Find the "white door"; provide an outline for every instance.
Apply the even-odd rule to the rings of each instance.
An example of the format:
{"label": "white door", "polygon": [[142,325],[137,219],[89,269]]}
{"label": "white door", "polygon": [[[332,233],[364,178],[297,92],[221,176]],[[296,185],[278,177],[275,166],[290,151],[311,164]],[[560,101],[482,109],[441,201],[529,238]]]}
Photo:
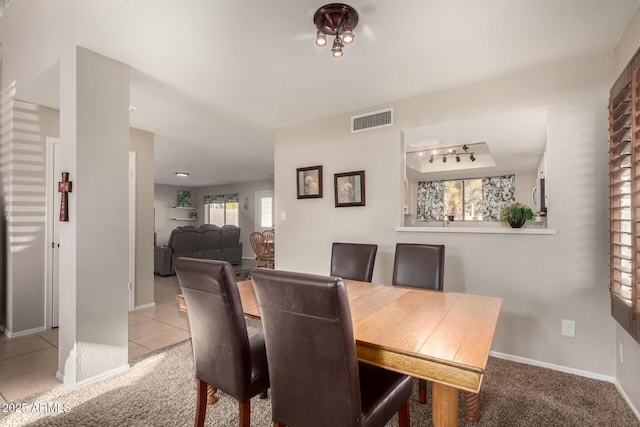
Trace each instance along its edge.
{"label": "white door", "polygon": [[60,249],[59,244],[59,214],[61,195],[58,191],[58,183],[61,179],[60,154],[60,139],[47,137],[47,175],[46,179],[47,189],[47,223],[46,258],[47,262],[46,269],[46,284],[47,294],[45,310],[45,327],[48,329],[52,327],[58,327],[59,309],[59,253]]}
{"label": "white door", "polygon": [[255,230],[261,232],[267,229],[273,229],[273,190],[266,190],[264,191],[257,191],[255,194],[255,204],[256,208],[255,213]]}
{"label": "white door", "polygon": [[135,226],[136,212],[135,206],[136,198],[136,194],[135,190],[136,186],[136,152],[129,152],[129,311],[134,311],[135,307],[135,271],[136,267],[135,256],[135,248],[136,250],[135,237],[136,230]]}

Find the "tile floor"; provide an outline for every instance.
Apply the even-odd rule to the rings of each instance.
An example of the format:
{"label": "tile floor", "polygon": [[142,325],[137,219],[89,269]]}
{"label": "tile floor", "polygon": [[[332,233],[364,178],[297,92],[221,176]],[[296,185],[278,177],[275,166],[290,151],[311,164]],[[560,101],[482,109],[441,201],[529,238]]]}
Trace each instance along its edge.
{"label": "tile floor", "polygon": [[[49,331],[11,339],[0,333],[0,403],[8,403],[61,383],[55,378],[57,368],[57,358],[58,328]],[[155,307],[129,313],[129,360],[149,352],[190,338],[190,332],[187,314],[179,311],[176,296],[180,291],[176,276],[163,277],[155,276]],[[254,261],[249,264],[236,267],[236,269],[253,267]]]}

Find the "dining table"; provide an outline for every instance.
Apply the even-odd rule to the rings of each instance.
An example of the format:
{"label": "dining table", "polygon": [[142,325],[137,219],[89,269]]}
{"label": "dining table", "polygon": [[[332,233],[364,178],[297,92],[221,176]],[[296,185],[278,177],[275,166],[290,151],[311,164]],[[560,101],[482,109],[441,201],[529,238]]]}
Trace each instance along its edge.
{"label": "dining table", "polygon": [[[436,427],[458,426],[458,414],[459,392],[464,393],[465,418],[472,421],[479,420],[480,401],[479,395],[502,302],[498,297],[429,290],[345,280],[352,320],[358,360],[370,364],[432,382],[432,420]],[[251,279],[237,283],[245,315],[260,318],[260,313]]]}

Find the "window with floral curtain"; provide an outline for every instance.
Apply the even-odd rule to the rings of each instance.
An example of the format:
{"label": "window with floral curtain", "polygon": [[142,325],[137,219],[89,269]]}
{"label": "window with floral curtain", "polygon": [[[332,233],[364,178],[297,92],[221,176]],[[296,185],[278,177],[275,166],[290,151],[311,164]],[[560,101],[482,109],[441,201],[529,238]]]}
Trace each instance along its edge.
{"label": "window with floral curtain", "polygon": [[423,181],[418,183],[417,211],[417,221],[442,221],[447,216],[453,216],[455,221],[498,221],[501,208],[505,205],[515,201],[515,175],[510,175],[501,176],[459,180],[431,181]]}
{"label": "window with floral curtain", "polygon": [[204,197],[205,223],[208,224],[214,224],[219,226],[228,225],[239,225],[239,193],[229,193],[231,194],[209,195]]}

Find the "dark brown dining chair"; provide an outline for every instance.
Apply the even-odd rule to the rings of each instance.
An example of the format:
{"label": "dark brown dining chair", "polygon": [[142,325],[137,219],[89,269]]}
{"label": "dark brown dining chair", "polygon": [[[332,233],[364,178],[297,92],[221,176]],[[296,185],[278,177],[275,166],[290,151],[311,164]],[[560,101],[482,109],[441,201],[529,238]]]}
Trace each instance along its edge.
{"label": "dark brown dining chair", "polygon": [[180,257],[176,261],[176,274],[185,299],[191,332],[197,384],[196,426],[204,426],[207,403],[207,385],[220,390],[236,399],[239,403],[239,426],[246,427],[250,426],[250,398],[261,393],[264,398],[269,387],[269,381],[263,332],[259,330],[248,335],[239,293],[235,279],[234,271],[228,262],[205,259],[197,259]]}
{"label": "dark brown dining chair", "polygon": [[[395,285],[443,291],[445,245],[396,243],[392,284]],[[425,404],[427,397],[427,380],[419,379],[419,402]]]}
{"label": "dark brown dining chair", "polygon": [[400,427],[409,427],[408,401],[412,391],[412,377],[358,362],[346,286],[342,279],[276,270],[258,269],[253,271],[252,278],[264,330],[271,385],[272,418],[275,426],[305,427],[336,426],[383,426],[397,411]]}
{"label": "dark brown dining chair", "polygon": [[344,243],[334,242],[332,246],[330,275],[340,277],[344,279],[371,282],[377,250],[377,244]]}
{"label": "dark brown dining chair", "polygon": [[261,267],[274,268],[274,254],[270,252],[268,246],[266,245],[264,235],[260,232],[255,231],[251,233],[249,237],[250,243],[254,252],[256,256],[256,268]]}

